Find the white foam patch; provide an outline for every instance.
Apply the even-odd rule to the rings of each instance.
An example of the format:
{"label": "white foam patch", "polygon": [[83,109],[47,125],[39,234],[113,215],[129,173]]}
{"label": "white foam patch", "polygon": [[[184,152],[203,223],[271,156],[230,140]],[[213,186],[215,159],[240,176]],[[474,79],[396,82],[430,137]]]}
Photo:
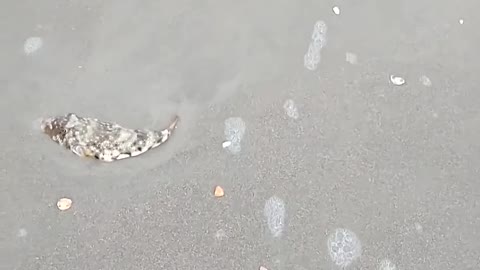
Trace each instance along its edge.
{"label": "white foam patch", "polygon": [[328,250],[331,258],[334,263],[338,266],[344,268],[348,266],[355,260],[361,256],[362,249],[360,241],[354,232],[347,229],[340,228],[335,230],[335,232],[330,235],[327,241]]}
{"label": "white foam patch", "polygon": [[223,240],[221,239],[227,238],[227,234],[226,233],[223,229],[219,229],[215,234],[215,238],[218,240]]}
{"label": "white foam patch", "polygon": [[317,69],[319,63],[321,58],[320,54],[323,47],[325,47],[327,43],[327,36],[326,38],[327,30],[327,24],[323,21],[316,21],[312,34],[312,40],[304,57],[304,65],[307,69],[312,71]]}
{"label": "white foam patch", "polygon": [[419,233],[423,233],[423,226],[421,224],[417,223],[414,224],[414,225],[417,232]]}
{"label": "white foam patch", "polygon": [[245,134],[246,129],[246,125],[242,118],[238,117],[233,117],[226,119],[224,123],[225,127],[224,132],[226,141],[232,142],[227,146],[226,145],[225,149],[228,149],[231,153],[236,154],[240,152],[241,150],[241,142]]}
{"label": "white foam patch", "polygon": [[299,118],[299,113],[297,107],[295,103],[292,99],[287,99],[289,100],[286,100],[283,106],[284,109],[286,113],[290,118],[297,119]]}
{"label": "white foam patch", "polygon": [[428,87],[432,86],[432,82],[431,82],[430,78],[426,77],[428,76],[422,75],[419,79],[419,80],[423,85]]}
{"label": "white foam patch", "polygon": [[42,38],[38,37],[28,37],[24,43],[24,53],[27,55],[29,55],[35,52],[40,49],[43,45],[43,41]]}
{"label": "white foam patch", "polygon": [[381,261],[378,268],[380,270],[396,270],[397,268],[395,264],[389,260],[387,259],[385,259]]}
{"label": "white foam patch", "polygon": [[346,52],[345,58],[346,62],[347,62],[353,65],[358,64],[358,58],[356,54],[350,52]]}
{"label": "white foam patch", "polygon": [[285,204],[283,200],[275,196],[273,196],[266,201],[264,208],[264,214],[267,221],[268,228],[274,237],[278,237],[282,235],[284,229],[285,223],[285,217],[286,213],[285,208]]}
{"label": "white foam patch", "polygon": [[26,229],[22,228],[17,232],[17,236],[21,238],[22,238],[26,237],[28,233]]}

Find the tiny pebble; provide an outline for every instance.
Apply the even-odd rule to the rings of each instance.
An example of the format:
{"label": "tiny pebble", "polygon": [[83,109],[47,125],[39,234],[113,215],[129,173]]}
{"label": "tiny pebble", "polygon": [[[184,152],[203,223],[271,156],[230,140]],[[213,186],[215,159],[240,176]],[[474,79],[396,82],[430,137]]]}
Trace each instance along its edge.
{"label": "tiny pebble", "polygon": [[460,19],[459,22],[462,26],[464,24],[464,20],[462,19]]}
{"label": "tiny pebble", "polygon": [[72,200],[68,198],[60,198],[62,199],[58,200],[57,205],[58,209],[62,211],[68,210],[71,206],[72,204]]}
{"label": "tiny pebble", "polygon": [[266,267],[262,266],[261,267],[260,265],[259,270],[268,270]]}
{"label": "tiny pebble", "polygon": [[340,8],[338,6],[334,6],[332,9],[334,13],[334,14],[339,15],[340,13]]}
{"label": "tiny pebble", "polygon": [[214,196],[217,197],[223,197],[224,195],[224,191],[222,187],[218,186],[216,186],[214,192]]}
{"label": "tiny pebble", "polygon": [[222,147],[225,148],[229,147],[232,143],[231,141],[226,141],[222,143]]}
{"label": "tiny pebble", "polygon": [[398,76],[390,75],[390,81],[395,85],[400,86],[404,84],[406,83],[404,82],[406,82],[404,78]]}

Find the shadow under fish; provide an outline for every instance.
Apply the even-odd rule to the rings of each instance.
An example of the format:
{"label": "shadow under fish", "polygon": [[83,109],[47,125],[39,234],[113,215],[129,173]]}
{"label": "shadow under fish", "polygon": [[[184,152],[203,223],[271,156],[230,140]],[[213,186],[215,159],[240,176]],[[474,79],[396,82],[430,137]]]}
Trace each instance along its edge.
{"label": "shadow under fish", "polygon": [[73,113],[66,114],[68,115],[50,118],[43,120],[41,126],[42,131],[50,137],[54,141],[70,150],[78,156],[92,158],[106,162],[110,162],[140,155],[166,142],[172,134],[177,125],[179,119],[177,115],[172,122],[166,129],[159,131],[143,129],[131,129],[123,127],[115,123],[104,122],[94,118],[80,117]]}

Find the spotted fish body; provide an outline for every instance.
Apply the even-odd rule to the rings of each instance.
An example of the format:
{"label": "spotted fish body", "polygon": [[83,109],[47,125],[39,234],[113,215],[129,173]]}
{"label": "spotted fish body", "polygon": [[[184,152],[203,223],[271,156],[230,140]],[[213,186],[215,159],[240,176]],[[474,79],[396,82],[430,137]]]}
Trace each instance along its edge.
{"label": "spotted fish body", "polygon": [[42,130],[54,141],[68,149],[79,156],[93,158],[106,162],[110,162],[127,158],[137,156],[159,146],[167,141],[176,127],[178,120],[178,115],[168,128],[160,131],[155,131],[143,129],[131,129],[125,128],[115,123],[104,122],[93,118],[80,117],[73,113],[70,113],[64,116],[55,117],[44,120],[41,125]]}

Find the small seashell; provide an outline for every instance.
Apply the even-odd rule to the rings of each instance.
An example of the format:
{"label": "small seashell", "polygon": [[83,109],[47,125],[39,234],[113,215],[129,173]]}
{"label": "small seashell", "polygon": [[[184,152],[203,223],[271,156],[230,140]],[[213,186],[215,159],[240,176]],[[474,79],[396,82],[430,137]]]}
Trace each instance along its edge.
{"label": "small seashell", "polygon": [[459,24],[463,25],[464,24],[464,20],[463,19],[459,19]]}
{"label": "small seashell", "polygon": [[262,266],[261,267],[260,265],[259,270],[268,270],[266,267]]}
{"label": "small seashell", "polygon": [[224,195],[224,191],[222,187],[218,186],[216,186],[214,192],[214,196],[217,197],[223,197]]}
{"label": "small seashell", "polygon": [[58,200],[57,205],[58,209],[62,211],[68,210],[71,206],[72,204],[72,200],[68,198],[62,198]]}
{"label": "small seashell", "polygon": [[334,6],[332,9],[334,13],[334,14],[339,15],[340,13],[340,8],[338,6]]}
{"label": "small seashell", "polygon": [[406,83],[404,82],[406,82],[404,78],[398,76],[390,75],[390,81],[395,85],[400,86],[404,84]]}
{"label": "small seashell", "polygon": [[229,147],[232,143],[231,141],[226,141],[222,143],[222,147],[225,148]]}

